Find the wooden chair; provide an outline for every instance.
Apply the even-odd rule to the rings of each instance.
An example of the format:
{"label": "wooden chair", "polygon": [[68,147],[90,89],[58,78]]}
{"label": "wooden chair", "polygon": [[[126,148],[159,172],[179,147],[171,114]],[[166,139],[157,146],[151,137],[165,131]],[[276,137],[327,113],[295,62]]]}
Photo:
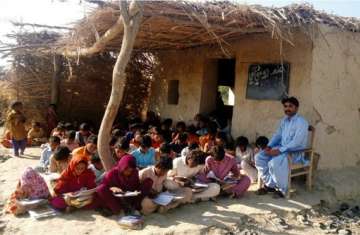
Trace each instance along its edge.
{"label": "wooden chair", "polygon": [[[300,151],[296,151],[296,153],[304,153],[306,158],[310,161],[308,165],[298,164],[293,164],[292,161],[292,154],[294,154],[294,152],[288,154],[287,158],[288,160],[289,173],[288,180],[288,191],[286,197],[290,198],[292,190],[291,187],[291,182],[292,178],[299,176],[306,175],[306,187],[308,191],[312,191],[313,181],[313,174],[315,167],[314,154],[313,145],[314,143],[315,129],[313,126],[309,126],[308,130],[309,132],[309,139],[308,148],[304,149]],[[263,185],[263,183],[259,175],[258,178],[258,186],[260,189]]]}

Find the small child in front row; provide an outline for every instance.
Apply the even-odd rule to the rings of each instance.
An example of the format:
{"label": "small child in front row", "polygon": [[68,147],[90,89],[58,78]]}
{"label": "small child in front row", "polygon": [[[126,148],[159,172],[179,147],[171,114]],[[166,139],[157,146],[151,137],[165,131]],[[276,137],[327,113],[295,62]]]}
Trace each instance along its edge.
{"label": "small child in front row", "polygon": [[246,175],[250,178],[252,183],[257,181],[257,170],[255,166],[254,154],[252,149],[249,145],[249,142],[247,138],[243,136],[241,136],[236,139],[236,147],[235,151],[236,159],[237,163],[240,164],[241,169],[243,170]]}
{"label": "small child in front row", "polygon": [[94,173],[96,177],[95,181],[98,186],[102,181],[103,178],[105,174],[105,170],[101,161],[100,157],[99,157],[98,153],[96,153],[92,155],[90,160],[91,164],[89,165],[89,169],[91,169]]}
{"label": "small child in front row", "polygon": [[50,159],[54,152],[60,145],[60,138],[57,136],[51,136],[49,139],[49,143],[45,145],[45,147],[42,151],[40,157],[40,165],[35,168],[36,170],[40,172],[44,172],[49,168],[50,164]]}
{"label": "small child in front row", "polygon": [[255,156],[255,160],[257,155],[257,154],[261,151],[265,150],[269,142],[269,139],[268,138],[264,136],[261,136],[257,138],[255,143],[256,147],[256,149],[254,150]]}

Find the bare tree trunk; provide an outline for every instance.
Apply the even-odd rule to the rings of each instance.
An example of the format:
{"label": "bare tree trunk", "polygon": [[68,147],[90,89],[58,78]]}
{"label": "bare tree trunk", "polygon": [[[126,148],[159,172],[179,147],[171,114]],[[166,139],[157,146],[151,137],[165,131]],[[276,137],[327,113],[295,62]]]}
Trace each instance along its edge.
{"label": "bare tree trunk", "polygon": [[99,131],[98,142],[98,151],[104,167],[107,171],[111,169],[114,164],[114,160],[112,157],[109,144],[111,129],[117,113],[123,95],[125,76],[126,78],[125,69],[130,59],[131,54],[135,41],[137,33],[141,23],[142,15],[142,6],[140,2],[133,0],[128,9],[128,3],[125,1],[120,1],[120,9],[123,25],[124,23],[124,32],[121,49],[113,70],[112,81],[112,88],[111,93]]}
{"label": "bare tree trunk", "polygon": [[56,104],[58,103],[59,91],[59,82],[61,70],[61,59],[60,55],[56,55],[56,53],[53,57],[53,62],[54,70],[52,79],[51,84],[51,102],[52,104]]}

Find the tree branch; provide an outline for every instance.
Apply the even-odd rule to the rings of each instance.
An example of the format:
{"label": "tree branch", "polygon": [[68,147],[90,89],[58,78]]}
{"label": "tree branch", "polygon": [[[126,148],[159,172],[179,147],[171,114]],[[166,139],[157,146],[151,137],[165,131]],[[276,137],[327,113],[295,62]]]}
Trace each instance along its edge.
{"label": "tree branch", "polygon": [[123,13],[127,19],[131,20],[131,16],[135,16],[138,12],[143,10],[139,10],[139,3],[131,2],[129,8],[126,1],[120,1],[120,15],[118,19],[115,24],[104,33],[92,46],[85,48],[69,49],[65,49],[65,51],[59,51],[66,57],[70,57],[89,56],[101,52],[107,45],[107,44],[121,33],[123,32],[124,28],[124,23],[125,25]]}
{"label": "tree branch", "polygon": [[131,53],[134,46],[137,33],[139,29],[142,18],[142,3],[133,0],[130,5],[130,9],[138,9],[132,17],[128,9],[123,7],[122,1],[120,2],[122,11],[120,17],[129,19],[127,25],[123,20],[124,28],[124,33],[120,52],[117,59],[113,70],[111,95],[102,120],[99,132],[98,141],[98,151],[104,167],[107,171],[113,167],[114,161],[112,157],[109,144],[110,140],[110,135],[112,126],[118,111],[123,94],[125,83],[126,74],[125,73],[125,69],[130,59]]}

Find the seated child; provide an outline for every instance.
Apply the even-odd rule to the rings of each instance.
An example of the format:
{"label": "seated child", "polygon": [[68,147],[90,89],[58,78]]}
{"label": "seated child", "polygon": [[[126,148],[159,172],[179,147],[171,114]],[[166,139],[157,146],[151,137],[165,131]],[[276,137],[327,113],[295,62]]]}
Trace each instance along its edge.
{"label": "seated child", "polygon": [[75,129],[73,124],[68,122],[64,124],[64,125],[66,132],[71,131]]}
{"label": "seated child", "polygon": [[162,143],[164,143],[164,140],[163,135],[161,129],[157,127],[153,127],[152,129],[151,127],[150,133],[152,134],[150,134],[152,141],[152,147],[155,149],[159,148]]}
{"label": "seated child", "polygon": [[140,169],[156,164],[155,163],[155,151],[153,147],[152,149],[152,141],[150,136],[147,135],[143,136],[140,142],[140,147],[136,150],[130,153],[135,157],[137,165]]}
{"label": "seated child", "polygon": [[72,152],[73,155],[81,155],[86,156],[89,161],[90,161],[91,155],[95,153],[97,150],[97,137],[96,135],[92,135],[88,137],[86,141],[86,145],[75,149]]}
{"label": "seated child", "polygon": [[[220,146],[214,146],[211,151],[211,155],[207,157],[205,165],[204,172],[206,174],[206,178],[201,178],[205,182],[211,182],[215,175],[217,183],[220,183],[222,191],[233,196],[238,198],[242,196],[248,189],[251,183],[250,179],[245,175],[241,175],[235,159],[232,157],[226,154],[224,148]],[[223,180],[228,176],[232,177],[230,178],[236,182],[233,183],[227,183]]]}
{"label": "seated child", "polygon": [[[129,212],[132,210],[141,210],[141,202],[144,197],[147,196],[151,189],[152,183],[151,179],[147,179],[140,183],[138,170],[136,166],[136,161],[134,157],[130,155],[124,155],[120,160],[116,166],[105,175],[103,180],[97,189],[96,197],[99,203],[100,211],[104,216],[109,216],[113,214],[116,214],[122,211]],[[126,192],[129,191],[131,192],[140,190],[141,194],[135,197],[126,197],[122,198],[116,197],[115,198],[114,193]]]}
{"label": "seated child", "polygon": [[208,132],[207,125],[208,127],[209,120],[208,118],[200,114],[197,114],[194,118],[195,122],[196,122],[195,126],[197,130],[196,133],[199,136],[203,136],[207,134]]}
{"label": "seated child", "polygon": [[40,164],[37,168],[36,166],[36,170],[40,172],[44,172],[49,168],[50,164],[50,158],[54,152],[60,145],[60,138],[57,136],[51,136],[49,139],[49,143],[50,144],[46,145],[45,149],[42,150],[40,158]]}
{"label": "seated child", "polygon": [[54,128],[51,134],[51,136],[56,136],[60,138],[61,139],[65,138],[66,131],[65,127],[63,123],[59,123],[55,129]]}
{"label": "seated child", "polygon": [[160,159],[160,157],[165,155],[168,156],[173,159],[176,157],[176,153],[172,150],[172,148],[171,144],[163,143],[162,145],[161,143],[160,149],[159,147],[156,151],[156,161],[157,163]]}
{"label": "seated child", "polygon": [[116,159],[114,159],[118,162],[123,156],[128,155],[129,155],[128,150],[129,152],[129,142],[127,138],[125,137],[120,137],[116,144],[115,145],[115,155]]}
{"label": "seated child", "polygon": [[192,144],[194,143],[199,144],[199,137],[196,133],[196,127],[193,125],[191,125],[187,127],[188,140],[188,144]]}
{"label": "seated child", "polygon": [[12,141],[11,132],[8,130],[7,130],[4,135],[3,138],[2,138],[0,143],[6,148],[13,148]]}
{"label": "seated child", "polygon": [[[261,136],[256,139],[256,148],[254,152],[255,152],[255,165],[259,175],[261,176],[263,171],[264,173],[265,171],[263,161],[260,156],[261,156],[261,153],[266,150],[267,146],[268,146],[269,140],[268,138],[264,136]],[[255,193],[258,195],[264,195],[270,192],[274,192],[277,190],[276,189],[271,187],[267,187],[265,184],[263,187],[258,189]]]}
{"label": "seated child", "polygon": [[207,134],[199,138],[200,146],[200,147],[204,152],[208,153],[213,146],[215,146],[215,142],[217,131],[217,124],[214,122],[209,122],[207,129]]}
{"label": "seated child", "polygon": [[199,145],[195,143],[191,143],[193,144],[190,144],[181,151],[180,157],[186,157],[191,150],[196,150],[194,149],[200,150]]}
{"label": "seated child", "polygon": [[164,213],[168,210],[179,206],[179,205],[187,203],[191,201],[192,193],[190,188],[180,188],[175,190],[171,190],[171,193],[173,193],[177,196],[180,196],[184,198],[172,202],[166,206],[161,206],[155,203],[151,198],[155,198],[158,194],[162,192],[166,185],[168,171],[172,169],[172,159],[167,157],[161,157],[160,161],[154,166],[150,166],[144,169],[139,172],[140,182],[144,183],[146,179],[151,179],[153,183],[152,184],[152,189],[149,194],[149,196],[144,198],[142,202],[142,210],[141,212],[145,215],[155,212],[157,209],[160,213]]}
{"label": "seated child", "polygon": [[238,163],[241,167],[241,168],[245,173],[248,177],[249,176],[252,182],[256,182],[257,180],[257,170],[255,167],[255,161],[253,151],[251,147],[249,146],[249,142],[247,138],[243,136],[241,136],[236,139],[235,151],[237,164]]}
{"label": "seated child", "polygon": [[[184,181],[180,181],[175,178],[177,177],[184,177],[188,179],[196,181],[196,177],[201,174],[204,167],[204,165],[199,163],[203,153],[201,150],[191,150],[186,156],[177,158],[173,160],[173,169],[169,171],[168,176],[173,181],[167,181],[166,188],[174,190],[187,185]],[[211,198],[216,197],[220,192],[220,185],[216,183],[209,183],[207,188],[200,192],[192,192],[192,201],[203,200],[207,200]]]}
{"label": "seated child", "polygon": [[[55,196],[50,201],[51,206],[59,210],[63,210],[70,211],[71,208],[75,206],[74,202],[70,199],[64,196],[65,192],[66,193],[76,192],[84,188],[88,189],[92,189],[96,187],[95,179],[95,175],[92,170],[88,169],[88,158],[83,155],[74,155],[71,160],[67,168],[63,171],[54,188]],[[81,207],[85,207],[92,203],[92,200],[87,200],[81,204]]]}
{"label": "seated child", "polygon": [[84,146],[88,140],[86,139],[92,135],[91,130],[91,129],[90,125],[86,123],[82,123],[80,126],[79,131],[76,132],[75,140],[79,145],[80,146]]}
{"label": "seated child", "polygon": [[171,129],[173,122],[173,120],[169,118],[167,119],[166,119],[162,122],[161,126],[161,130],[163,134],[164,141],[167,143],[170,143],[172,140],[172,133]]}
{"label": "seated child", "polygon": [[45,181],[35,170],[30,167],[27,167],[21,177],[17,184],[15,192],[11,194],[11,196],[5,208],[5,211],[17,215],[26,213],[26,208],[18,204],[18,200],[31,199],[29,200],[36,199],[48,199],[50,195],[47,185]]}
{"label": "seated child", "polygon": [[50,164],[49,171],[52,173],[57,173],[61,174],[67,167],[71,159],[71,151],[65,146],[59,146],[54,152],[54,153],[50,158]]}
{"label": "seated child", "polygon": [[40,123],[38,122],[32,122],[32,126],[28,133],[27,137],[28,139],[28,144],[31,146],[39,146],[44,143],[45,143],[47,138],[45,137],[45,133],[41,127]]}
{"label": "seated child", "polygon": [[89,165],[89,169],[91,169],[94,173],[96,177],[96,179],[95,181],[98,186],[101,182],[105,174],[105,170],[102,163],[100,158],[98,154],[96,153],[94,154],[93,154],[90,161],[92,163]]}
{"label": "seated child", "polygon": [[75,140],[75,138],[76,132],[73,130],[69,130],[71,131],[67,131],[66,134],[65,138],[61,141],[61,145],[68,147],[70,151],[72,151],[80,146],[79,145]]}
{"label": "seated child", "polygon": [[129,152],[132,152],[140,147],[140,142],[142,138],[143,135],[142,134],[140,130],[139,130],[135,132],[134,137],[135,138],[131,139],[129,147]]}
{"label": "seated child", "polygon": [[177,140],[175,142],[171,143],[171,147],[174,152],[178,155],[180,155],[182,150],[188,146],[188,137],[187,133],[183,132],[184,133],[179,133],[178,136]]}
{"label": "seated child", "polygon": [[176,126],[175,132],[172,135],[172,142],[176,142],[178,140],[179,136],[179,134],[184,133],[186,130],[186,126],[185,122],[181,121],[177,123]]}

